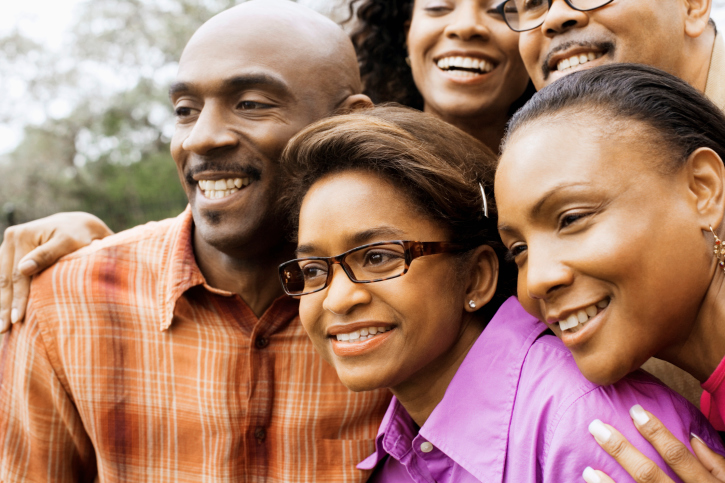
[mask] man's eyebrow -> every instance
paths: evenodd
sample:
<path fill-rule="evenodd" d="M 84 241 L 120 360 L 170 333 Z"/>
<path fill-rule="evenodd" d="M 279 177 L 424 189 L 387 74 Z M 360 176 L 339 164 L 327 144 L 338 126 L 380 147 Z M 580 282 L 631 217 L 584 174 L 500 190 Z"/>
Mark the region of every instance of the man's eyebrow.
<path fill-rule="evenodd" d="M 347 238 L 347 242 L 352 248 L 356 246 L 363 245 L 376 238 L 386 237 L 391 240 L 399 239 L 404 233 L 402 230 L 388 226 L 383 226 L 358 232 Z M 304 245 L 299 245 L 295 251 L 296 256 L 308 255 L 316 251 L 316 247 L 311 244 L 302 244 Z"/>
<path fill-rule="evenodd" d="M 187 84 L 183 82 L 176 82 L 170 86 L 168 93 L 169 98 L 172 99 L 174 95 L 175 95 L 182 92 L 187 92 L 191 90 L 188 84 Z"/>
<path fill-rule="evenodd" d="M 223 80 L 220 86 L 221 90 L 226 91 L 241 91 L 257 87 L 267 88 L 289 98 L 295 98 L 287 83 L 281 78 L 265 73 L 252 73 L 250 74 L 236 75 Z M 177 94 L 184 92 L 188 92 L 193 90 L 193 83 L 182 82 L 178 82 L 171 85 L 169 89 L 169 97 L 172 98 Z"/>

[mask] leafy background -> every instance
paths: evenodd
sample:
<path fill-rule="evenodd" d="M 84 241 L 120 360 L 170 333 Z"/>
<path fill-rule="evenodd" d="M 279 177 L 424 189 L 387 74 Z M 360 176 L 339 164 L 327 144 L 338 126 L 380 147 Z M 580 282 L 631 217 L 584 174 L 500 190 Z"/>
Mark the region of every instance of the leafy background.
<path fill-rule="evenodd" d="M 176 70 L 176 62 L 188 38 L 207 18 L 239 2 L 234 0 L 90 0 L 76 4 L 71 25 L 60 42 L 50 45 L 16 27 L 0 37 L 0 92 L 4 93 L 0 109 L 0 136 L 9 136 L 9 125 L 20 134 L 12 149 L 0 155 L 0 234 L 6 226 L 63 211 L 83 210 L 98 215 L 116 231 L 148 221 L 174 216 L 184 208 L 187 200 L 179 185 L 175 166 L 169 154 L 169 142 L 173 129 L 173 114 L 165 92 Z M 298 0 L 340 21 L 348 15 L 345 0 Z M 712 17 L 725 19 L 725 0 L 716 0 Z"/>

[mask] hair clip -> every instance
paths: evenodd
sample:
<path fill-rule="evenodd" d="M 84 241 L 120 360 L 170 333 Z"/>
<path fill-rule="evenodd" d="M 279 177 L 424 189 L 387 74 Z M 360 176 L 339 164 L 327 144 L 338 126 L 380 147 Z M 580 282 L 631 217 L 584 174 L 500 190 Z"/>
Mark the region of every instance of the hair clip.
<path fill-rule="evenodd" d="M 488 212 L 487 199 L 483 186 L 479 181 L 479 187 L 482 195 L 483 203 L 483 211 L 486 218 L 490 217 L 489 216 Z"/>

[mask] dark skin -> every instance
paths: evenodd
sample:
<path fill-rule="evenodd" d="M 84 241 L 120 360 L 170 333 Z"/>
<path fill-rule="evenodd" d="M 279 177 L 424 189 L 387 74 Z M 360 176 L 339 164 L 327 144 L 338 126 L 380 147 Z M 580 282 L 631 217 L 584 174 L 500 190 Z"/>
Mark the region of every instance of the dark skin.
<path fill-rule="evenodd" d="M 285 239 L 283 219 L 275 205 L 280 191 L 278 159 L 288 140 L 305 126 L 340 109 L 348 109 L 372 104 L 362 94 L 355 52 L 345 33 L 330 20 L 304 7 L 288 2 L 266 0 L 248 2 L 221 13 L 202 26 L 188 43 L 181 57 L 176 81 L 170 89 L 170 99 L 177 113 L 177 126 L 170 146 L 182 185 L 188 196 L 194 219 L 193 243 L 197 262 L 209 285 L 241 296 L 258 317 L 283 293 L 276 277 L 276 265 L 291 257 L 293 248 Z M 27 288 L 20 288 L 15 299 L 8 280 L 3 286 L 0 330 L 7 330 L 11 316 L 9 300 L 17 311 L 14 319 L 21 320 L 27 298 Z M 62 225 L 77 227 L 81 237 L 73 246 L 83 245 L 106 234 L 87 228 L 100 225 L 100 221 L 87 215 L 65 214 Z M 228 180 L 244 180 L 245 184 L 234 192 L 213 198 L 198 184 Z M 58 247 L 39 263 L 30 252 L 24 260 L 36 260 L 36 265 L 24 264 L 25 275 L 37 272 L 68 251 L 67 245 Z M 22 252 L 4 244 L 1 270 L 4 274 L 21 264 Z M 43 240 L 51 238 L 55 229 L 37 226 L 31 236 Z M 18 281 L 22 278 L 20 270 L 16 270 Z"/>

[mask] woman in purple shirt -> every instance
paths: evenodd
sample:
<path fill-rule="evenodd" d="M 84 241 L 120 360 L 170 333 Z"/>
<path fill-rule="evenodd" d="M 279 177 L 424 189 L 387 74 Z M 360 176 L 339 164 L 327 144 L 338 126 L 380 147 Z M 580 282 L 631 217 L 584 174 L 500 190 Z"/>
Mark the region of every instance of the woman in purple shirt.
<path fill-rule="evenodd" d="M 648 66 L 619 64 L 598 67 L 567 76 L 541 91 L 512 119 L 496 179 L 501 235 L 519 269 L 518 298 L 528 311 L 547 323 L 562 340 L 587 379 L 604 385 L 617 382 L 654 355 L 692 373 L 705 389 L 700 407 L 717 429 L 725 431 L 725 324 L 724 271 L 725 155 L 725 117 L 721 110 L 693 87 L 671 75 Z M 685 482 L 725 481 L 724 460 L 712 457 L 698 442 L 694 446 L 702 465 L 680 445 L 669 440 L 657 420 L 637 406 L 632 412 L 633 420 L 654 445 L 662 449 Z M 612 425 L 594 436 L 634 474 L 650 475 L 646 478 L 637 476 L 636 481 L 670 481 L 633 449 L 650 445 L 628 445 L 615 430 L 632 424 L 628 422 L 613 423 L 599 416 Z M 610 481 L 600 473 L 587 481 L 595 483 Z"/>
<path fill-rule="evenodd" d="M 511 266 L 502 261 L 502 246 L 498 237 L 496 209 L 490 196 L 495 156 L 474 139 L 432 116 L 394 106 L 322 120 L 301 132 L 290 143 L 281 162 L 287 178 L 287 206 L 289 213 L 299 213 L 297 258 L 280 266 L 280 277 L 287 293 L 300 298 L 300 318 L 317 350 L 334 367 L 343 383 L 358 392 L 387 386 L 395 394 L 377 436 L 375 450 L 358 468 L 374 471 L 371 482 L 578 482 L 587 466 L 597 466 L 619 481 L 632 481 L 614 459 L 599 450 L 594 440 L 585 436 L 592 420 L 598 417 L 619 425 L 631 442 L 644 442 L 629 421 L 628 409 L 639 402 L 667 423 L 675 435 L 687 444 L 691 432 L 697 434 L 712 447 L 722 450 L 718 437 L 696 408 L 643 372 L 634 372 L 608 388 L 593 384 L 581 375 L 570 353 L 543 323 L 526 313 L 515 298 L 507 298 Z M 649 447 L 644 454 L 664 466 L 658 454 Z"/>

